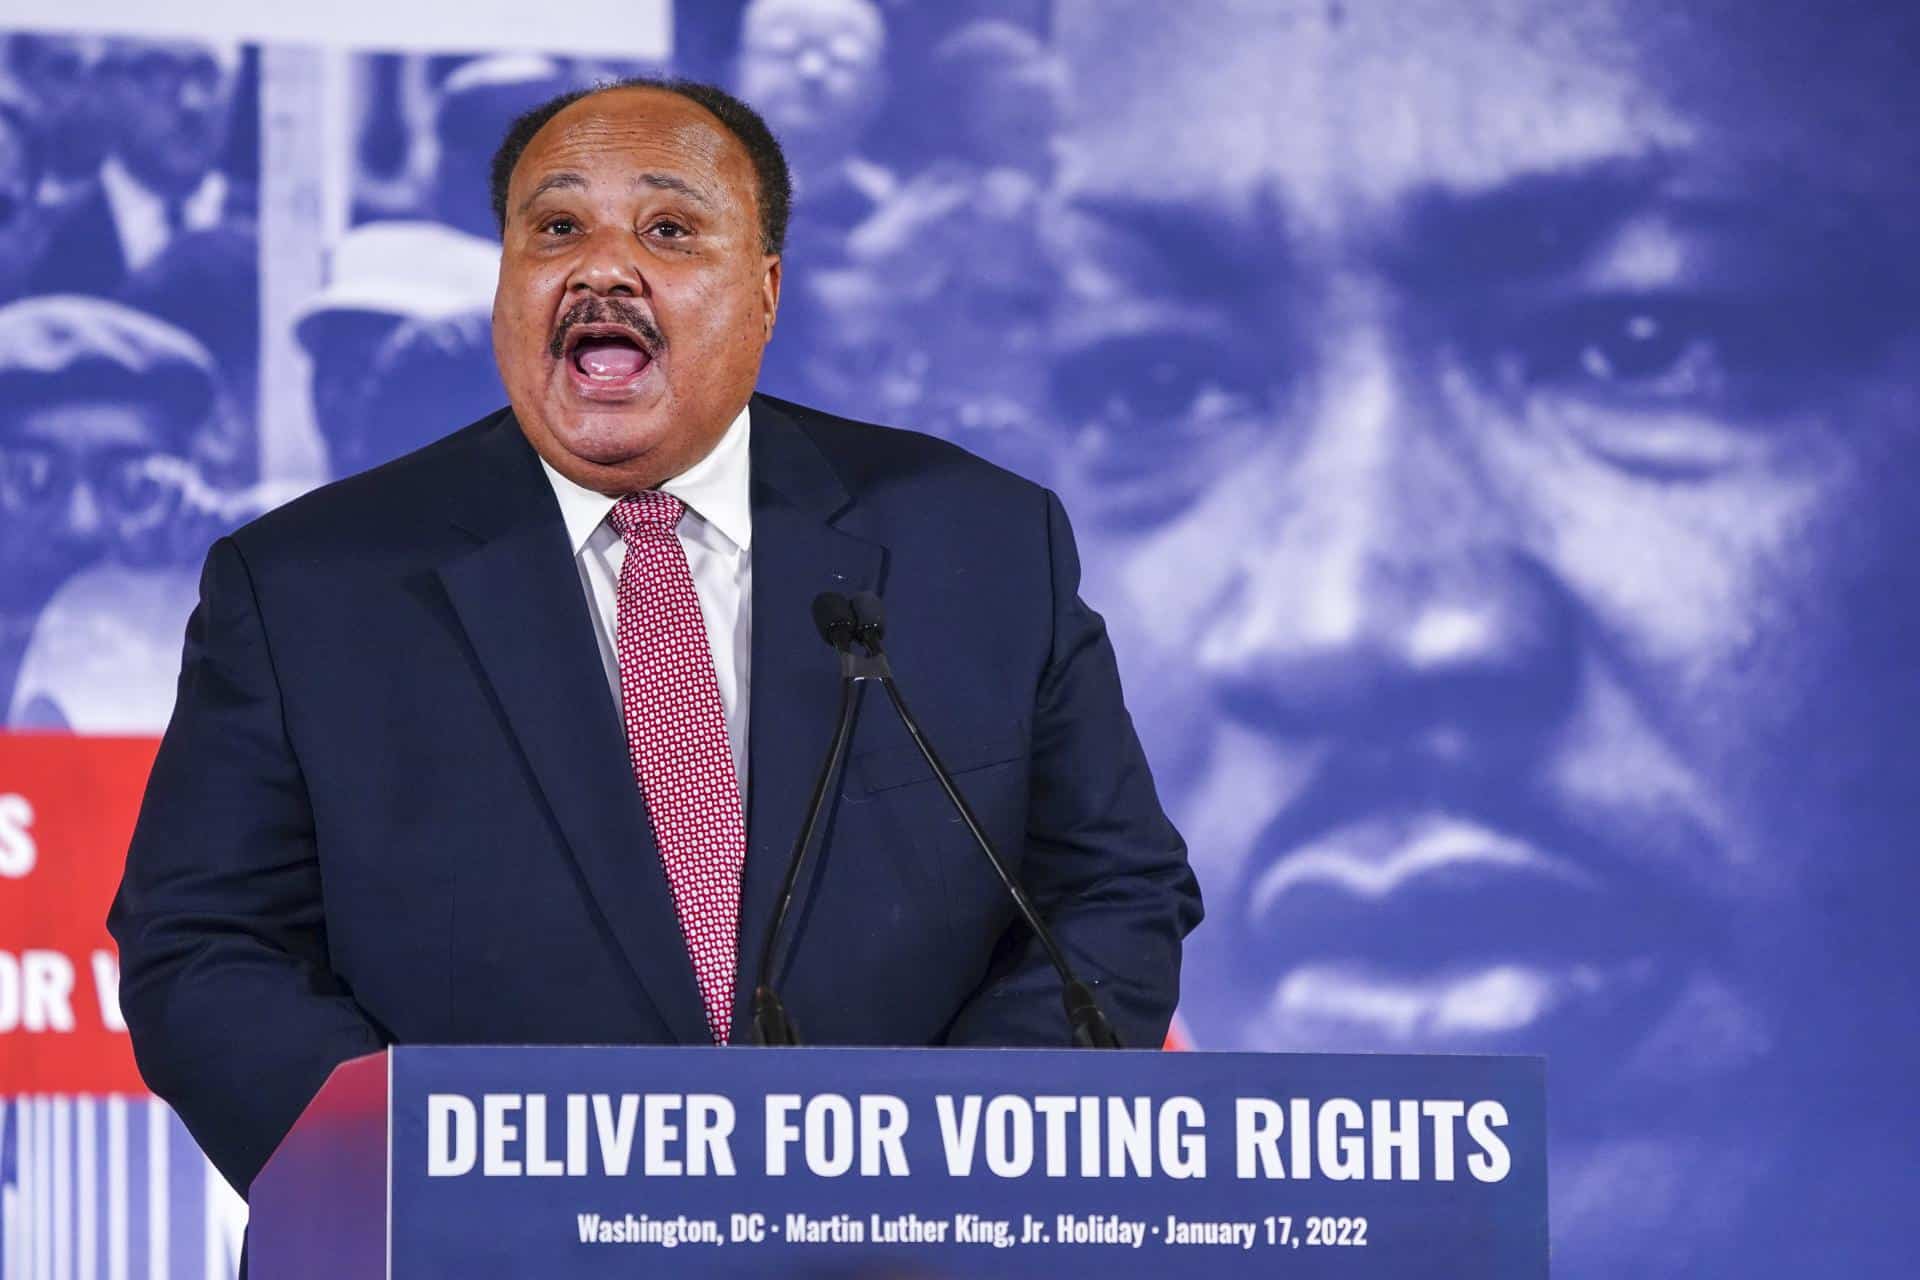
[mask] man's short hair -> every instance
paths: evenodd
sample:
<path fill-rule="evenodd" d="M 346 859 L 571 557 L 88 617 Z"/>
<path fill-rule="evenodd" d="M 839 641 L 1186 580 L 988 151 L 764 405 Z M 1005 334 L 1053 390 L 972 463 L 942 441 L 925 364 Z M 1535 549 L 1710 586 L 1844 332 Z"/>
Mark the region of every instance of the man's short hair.
<path fill-rule="evenodd" d="M 763 252 L 775 255 L 783 251 L 791 199 L 791 177 L 783 149 L 762 117 L 743 101 L 715 85 L 677 77 L 634 76 L 555 96 L 515 119 L 493 156 L 490 174 L 491 203 L 503 235 L 507 217 L 507 193 L 512 173 L 530 140 L 558 113 L 582 99 L 615 90 L 633 88 L 654 89 L 678 95 L 708 110 L 744 147 L 754 168 Z"/>

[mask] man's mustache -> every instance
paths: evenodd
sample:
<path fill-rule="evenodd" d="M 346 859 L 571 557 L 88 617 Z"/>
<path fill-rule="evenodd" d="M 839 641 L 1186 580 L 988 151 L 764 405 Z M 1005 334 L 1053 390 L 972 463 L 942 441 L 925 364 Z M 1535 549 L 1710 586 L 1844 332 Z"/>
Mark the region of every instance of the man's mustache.
<path fill-rule="evenodd" d="M 566 312 L 556 326 L 549 348 L 552 359 L 559 360 L 565 356 L 568 332 L 577 325 L 617 323 L 633 330 L 650 356 L 657 357 L 667 343 L 664 336 L 647 314 L 620 298 L 587 297 L 580 300 Z"/>

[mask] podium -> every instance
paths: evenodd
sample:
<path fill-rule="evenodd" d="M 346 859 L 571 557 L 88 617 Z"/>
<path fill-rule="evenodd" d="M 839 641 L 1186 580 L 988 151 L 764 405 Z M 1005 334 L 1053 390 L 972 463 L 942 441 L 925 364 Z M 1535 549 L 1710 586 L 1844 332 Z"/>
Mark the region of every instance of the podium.
<path fill-rule="evenodd" d="M 797 1276 L 833 1277 L 1116 1276 L 1474 1277 L 1478 1280 L 1535 1280 L 1548 1274 L 1544 1068 L 1540 1058 L 851 1048 L 401 1047 L 338 1067 L 251 1187 L 250 1270 L 260 1280 L 462 1277 Z"/>

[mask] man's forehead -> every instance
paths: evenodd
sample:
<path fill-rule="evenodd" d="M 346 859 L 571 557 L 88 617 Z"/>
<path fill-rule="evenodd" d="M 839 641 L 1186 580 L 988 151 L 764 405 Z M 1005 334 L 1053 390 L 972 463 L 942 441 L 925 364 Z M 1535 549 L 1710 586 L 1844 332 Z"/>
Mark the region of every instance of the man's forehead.
<path fill-rule="evenodd" d="M 1388 212 L 1411 193 L 1486 191 L 1528 174 L 1564 172 L 1622 160 L 1677 159 L 1717 182 L 1762 165 L 1853 185 L 1885 181 L 1889 159 L 1912 142 L 1884 124 L 1872 129 L 1863 104 L 1920 93 L 1893 73 L 1900 60 L 1882 56 L 1888 20 L 1869 15 L 1807 57 L 1808 29 L 1769 14 L 1705 3 L 1678 15 L 1644 0 L 1575 7 L 1547 0 L 1226 0 L 1167 7 L 1142 0 L 1067 0 L 1059 35 L 1077 84 L 1073 139 L 1088 165 L 1072 180 L 1079 190 L 1116 193 L 1154 187 L 1208 201 L 1270 189 L 1287 201 L 1291 218 L 1350 226 L 1370 212 Z"/>
<path fill-rule="evenodd" d="M 716 119 L 697 103 L 663 89 L 623 88 L 589 96 L 565 108 L 537 132 L 523 154 L 514 174 L 516 186 L 536 183 L 561 169 L 581 175 L 589 181 L 613 179 L 622 182 L 645 172 L 673 172 L 697 186 L 716 179 L 722 182 L 750 178 L 751 166 L 743 145 Z"/>

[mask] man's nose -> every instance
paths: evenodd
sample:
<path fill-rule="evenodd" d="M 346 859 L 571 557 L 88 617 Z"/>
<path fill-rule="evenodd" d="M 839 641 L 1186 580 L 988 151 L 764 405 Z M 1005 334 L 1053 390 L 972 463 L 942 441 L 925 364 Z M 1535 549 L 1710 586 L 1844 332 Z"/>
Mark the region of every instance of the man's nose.
<path fill-rule="evenodd" d="M 573 294 L 591 293 L 601 296 L 640 297 L 647 293 L 647 281 L 640 265 L 638 241 L 634 232 L 623 224 L 611 223 L 587 232 L 568 280 L 568 291 Z"/>
<path fill-rule="evenodd" d="M 1267 452 L 1270 504 L 1244 524 L 1251 536 L 1222 552 L 1235 557 L 1232 571 L 1201 632 L 1197 658 L 1238 713 L 1265 725 L 1304 733 L 1457 743 L 1496 730 L 1545 726 L 1562 710 L 1571 686 L 1571 629 L 1563 596 L 1532 544 L 1529 515 L 1486 466 L 1488 423 L 1473 421 L 1431 356 L 1398 348 L 1385 325 L 1331 337 L 1320 348 L 1319 375 Z"/>
<path fill-rule="evenodd" d="M 179 102 L 183 108 L 194 113 L 204 113 L 209 111 L 217 104 L 219 97 L 216 86 L 190 75 L 183 78 L 179 92 Z"/>
<path fill-rule="evenodd" d="M 818 47 L 809 46 L 800 50 L 795 60 L 796 68 L 802 78 L 810 82 L 818 82 L 825 79 L 831 68 L 831 62 L 826 52 Z"/>
<path fill-rule="evenodd" d="M 105 529 L 105 512 L 99 496 L 90 482 L 83 479 L 74 484 L 68 496 L 62 532 L 67 541 L 90 542 L 101 537 Z"/>

